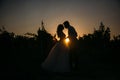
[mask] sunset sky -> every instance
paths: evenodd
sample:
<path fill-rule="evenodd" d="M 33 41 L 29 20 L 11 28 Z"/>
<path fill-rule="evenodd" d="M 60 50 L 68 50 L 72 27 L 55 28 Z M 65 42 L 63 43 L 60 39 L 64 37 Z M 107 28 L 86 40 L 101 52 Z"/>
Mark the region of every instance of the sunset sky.
<path fill-rule="evenodd" d="M 23 34 L 27 32 L 36 33 L 41 24 L 42 19 L 44 21 L 46 30 L 53 35 L 56 33 L 56 29 L 58 25 L 58 24 L 62 24 L 65 20 L 68 20 L 73 27 L 74 25 L 74 27 L 78 33 L 79 36 L 82 36 L 83 34 L 92 33 L 94 29 L 99 27 L 101 21 L 103 22 L 105 26 L 110 27 L 112 35 L 118 35 L 120 32 L 120 0 L 0 0 L 0 26 L 5 25 L 6 30 L 10 31 L 8 32 L 13 32 L 16 34 Z"/>

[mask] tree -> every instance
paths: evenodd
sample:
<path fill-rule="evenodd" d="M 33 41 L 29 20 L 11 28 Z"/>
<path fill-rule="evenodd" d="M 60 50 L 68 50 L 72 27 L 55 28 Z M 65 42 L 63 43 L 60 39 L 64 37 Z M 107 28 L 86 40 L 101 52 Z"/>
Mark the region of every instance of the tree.
<path fill-rule="evenodd" d="M 109 27 L 105 28 L 105 24 L 104 26 L 103 22 L 101 22 L 98 30 L 95 29 L 93 34 L 94 36 L 94 40 L 95 40 L 98 45 L 99 43 L 99 46 L 106 45 L 109 43 L 110 39 L 110 28 Z"/>
<path fill-rule="evenodd" d="M 41 28 L 38 29 L 37 34 L 37 41 L 40 47 L 41 58 L 43 58 L 44 59 L 48 54 L 50 50 L 53 45 L 54 40 L 53 42 L 53 36 L 49 33 L 47 32 L 44 26 L 43 20 L 41 23 Z"/>

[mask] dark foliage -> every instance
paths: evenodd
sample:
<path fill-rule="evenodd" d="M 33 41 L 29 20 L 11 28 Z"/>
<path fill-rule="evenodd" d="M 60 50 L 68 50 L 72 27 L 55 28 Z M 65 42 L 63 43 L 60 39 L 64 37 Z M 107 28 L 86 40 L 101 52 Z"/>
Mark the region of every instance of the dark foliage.
<path fill-rule="evenodd" d="M 28 33 L 24 36 L 22 35 L 16 35 L 13 33 L 6 31 L 4 27 L 1 27 L 0 32 L 0 58 L 1 64 L 0 62 L 1 67 L 0 72 L 3 73 L 2 76 L 17 76 L 18 79 L 31 79 L 35 80 L 39 76 L 44 74 L 45 73 L 41 70 L 40 65 L 44 60 L 47 56 L 50 50 L 57 41 L 51 34 L 46 31 L 42 21 L 42 26 L 41 30 L 40 27 L 37 32 L 37 34 Z M 101 77 L 110 76 L 118 76 L 119 68 L 119 63 L 120 43 L 120 35 L 114 36 L 111 40 L 110 29 L 108 26 L 107 28 L 101 23 L 99 28 L 97 31 L 96 28 L 92 34 L 86 34 L 82 37 L 79 37 L 78 41 L 77 50 L 78 62 L 77 69 L 71 74 L 74 75 L 81 75 L 81 74 L 88 77 L 89 76 L 96 76 L 100 78 Z M 30 35 L 28 36 L 27 37 L 26 35 Z"/>

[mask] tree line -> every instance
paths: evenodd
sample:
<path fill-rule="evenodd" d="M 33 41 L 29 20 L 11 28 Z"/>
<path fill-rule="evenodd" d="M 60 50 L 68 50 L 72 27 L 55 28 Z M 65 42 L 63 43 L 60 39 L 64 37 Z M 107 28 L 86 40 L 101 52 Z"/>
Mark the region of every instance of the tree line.
<path fill-rule="evenodd" d="M 6 30 L 4 26 L 0 27 L 0 51 L 1 67 L 1 72 L 10 72 L 14 74 L 14 73 L 18 72 L 29 73 L 35 75 L 41 71 L 40 64 L 44 61 L 48 54 L 50 50 L 54 45 L 57 41 L 56 37 L 51 35 L 46 29 L 45 30 L 44 24 L 42 21 L 41 26 L 37 31 L 37 34 L 29 33 L 24 34 L 26 35 L 16 35 L 15 33 L 7 31 Z M 111 31 L 109 27 L 107 27 L 101 22 L 99 27 L 97 28 L 99 29 L 94 29 L 93 33 L 85 34 L 81 37 L 78 38 L 78 50 L 77 48 L 78 61 L 79 65 L 78 66 L 78 72 L 82 73 L 86 73 L 95 74 L 96 72 L 96 70 L 98 70 L 97 73 L 110 73 L 114 72 L 115 76 L 116 75 L 118 74 L 116 73 L 119 68 L 119 63 L 120 43 L 120 35 L 113 36 L 112 40 L 111 37 Z M 98 71 L 101 70 L 102 72 Z"/>

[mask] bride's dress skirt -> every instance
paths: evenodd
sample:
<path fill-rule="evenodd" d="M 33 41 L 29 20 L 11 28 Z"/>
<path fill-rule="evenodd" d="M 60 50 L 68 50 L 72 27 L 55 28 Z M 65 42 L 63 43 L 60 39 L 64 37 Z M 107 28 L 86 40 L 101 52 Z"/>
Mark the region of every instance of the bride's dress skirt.
<path fill-rule="evenodd" d="M 42 64 L 42 68 L 48 70 L 48 71 L 57 72 L 70 72 L 70 67 L 69 56 L 68 52 L 69 54 L 68 50 L 69 51 L 67 46 L 63 43 L 58 42 L 58 43 L 55 44 L 55 45 L 51 50 L 48 56 L 44 62 Z"/>

